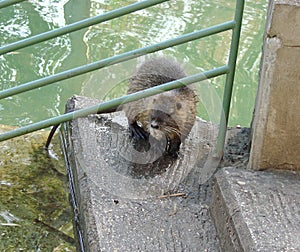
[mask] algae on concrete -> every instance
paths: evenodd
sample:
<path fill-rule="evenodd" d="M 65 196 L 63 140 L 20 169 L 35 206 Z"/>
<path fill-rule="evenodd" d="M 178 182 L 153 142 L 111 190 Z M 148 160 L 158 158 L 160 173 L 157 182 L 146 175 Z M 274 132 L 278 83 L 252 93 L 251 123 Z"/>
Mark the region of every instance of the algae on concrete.
<path fill-rule="evenodd" d="M 73 235 L 72 217 L 68 199 L 66 176 L 62 156 L 57 159 L 50 156 L 43 148 L 48 132 L 46 131 L 41 131 L 6 141 L 0 143 L 0 187 L 1 191 L 0 202 L 0 251 L 75 251 Z M 11 127 L 0 125 L 0 132 L 9 130 Z M 54 148 L 59 147 L 59 144 L 55 144 Z M 60 150 L 55 150 L 56 153 L 60 153 Z"/>

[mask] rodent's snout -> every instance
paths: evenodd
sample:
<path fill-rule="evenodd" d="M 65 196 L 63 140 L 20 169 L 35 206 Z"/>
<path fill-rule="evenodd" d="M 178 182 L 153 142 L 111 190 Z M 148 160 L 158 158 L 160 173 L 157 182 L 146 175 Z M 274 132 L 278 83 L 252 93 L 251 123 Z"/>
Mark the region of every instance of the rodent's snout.
<path fill-rule="evenodd" d="M 151 128 L 155 129 L 159 129 L 168 119 L 168 115 L 164 112 L 160 110 L 152 110 L 151 114 L 150 115 L 150 124 Z"/>
<path fill-rule="evenodd" d="M 150 122 L 152 123 L 150 124 L 151 128 L 155 129 L 159 129 L 159 125 L 157 121 L 154 120 Z"/>
<path fill-rule="evenodd" d="M 158 140 L 165 138 L 165 133 L 163 131 L 163 123 L 164 123 L 161 117 L 160 118 L 161 114 L 162 113 L 158 113 L 157 111 L 153 113 L 150 118 L 149 130 L 150 134 L 151 135 Z"/>

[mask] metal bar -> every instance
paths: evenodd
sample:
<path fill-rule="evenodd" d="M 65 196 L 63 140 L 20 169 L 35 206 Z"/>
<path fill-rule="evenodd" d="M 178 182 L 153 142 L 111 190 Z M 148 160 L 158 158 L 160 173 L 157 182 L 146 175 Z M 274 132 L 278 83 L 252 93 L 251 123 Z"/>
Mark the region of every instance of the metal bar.
<path fill-rule="evenodd" d="M 236 23 L 235 27 L 233 28 L 229 59 L 228 60 L 229 72 L 226 77 L 223 99 L 223 113 L 221 113 L 220 125 L 220 129 L 219 129 L 217 142 L 216 149 L 218 155 L 221 156 L 223 155 L 223 151 L 225 140 L 227 129 L 231 98 L 234 79 L 235 73 L 236 63 L 238 51 L 242 21 L 244 6 L 244 0 L 236 0 L 236 10 L 234 20 Z"/>
<path fill-rule="evenodd" d="M 139 2 L 102 14 L 95 17 L 85 19 L 65 26 L 57 29 L 40 34 L 18 41 L 2 47 L 0 49 L 0 55 L 35 44 L 60 36 L 97 24 L 119 17 L 123 16 L 127 14 L 159 4 L 163 2 L 170 1 L 168 0 L 147 0 Z"/>
<path fill-rule="evenodd" d="M 112 65 L 131 59 L 136 58 L 143 55 L 161 50 L 184 43 L 201 38 L 231 29 L 234 27 L 235 23 L 234 21 L 230 21 L 217 25 L 204 29 L 180 36 L 176 38 L 142 48 L 131 51 L 115 56 L 98 61 L 82 66 L 40 79 L 33 81 L 8 89 L 4 90 L 0 92 L 0 99 L 1 99 L 24 92 L 44 86 L 51 84 L 55 82 L 59 81 L 73 77 L 83 74 L 105 67 Z"/>
<path fill-rule="evenodd" d="M 68 113 L 49 119 L 42 121 L 29 125 L 10 131 L 0 134 L 0 142 L 5 140 L 19 136 L 41 129 L 46 128 L 50 126 L 55 125 L 81 117 L 107 110 L 111 108 L 116 108 L 122 104 L 130 102 L 153 95 L 191 84 L 195 82 L 200 81 L 218 76 L 229 72 L 229 66 L 226 65 L 221 67 L 201 73 L 193 75 L 161 85 L 157 86 L 124 96 L 105 102 L 92 106 L 72 112 Z"/>
<path fill-rule="evenodd" d="M 1 1 L 0 2 L 0 9 L 3 8 L 7 7 L 11 5 L 13 5 L 24 1 L 26 0 L 3 0 Z"/>

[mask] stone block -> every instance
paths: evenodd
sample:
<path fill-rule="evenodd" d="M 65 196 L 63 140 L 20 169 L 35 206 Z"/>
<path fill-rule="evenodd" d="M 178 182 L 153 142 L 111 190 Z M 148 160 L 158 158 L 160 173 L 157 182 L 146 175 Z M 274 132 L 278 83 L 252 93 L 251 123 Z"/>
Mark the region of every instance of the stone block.
<path fill-rule="evenodd" d="M 256 170 L 269 168 L 282 169 L 300 170 L 300 97 L 300 10 L 300 1 L 271 1 L 267 21 L 267 26 L 260 72 L 260 77 L 252 126 L 252 143 L 249 164 L 249 168 Z"/>

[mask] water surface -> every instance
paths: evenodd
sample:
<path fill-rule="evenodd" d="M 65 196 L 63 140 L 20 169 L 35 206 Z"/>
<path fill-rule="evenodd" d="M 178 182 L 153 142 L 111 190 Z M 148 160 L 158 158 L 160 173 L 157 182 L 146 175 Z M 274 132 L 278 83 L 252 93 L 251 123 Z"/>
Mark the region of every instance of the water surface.
<path fill-rule="evenodd" d="M 171 1 L 107 22 L 42 43 L 4 55 L 0 57 L 1 89 L 5 89 L 78 66 L 132 50 L 232 19 L 236 1 L 227 1 L 223 0 L 213 1 L 200 0 L 202 1 Z M 109 67 L 36 90 L 0 101 L 0 124 L 13 125 L 24 125 L 54 116 L 63 113 L 66 100 L 74 94 L 80 94 L 105 99 L 123 95 L 126 91 L 126 85 L 137 64 L 137 59 L 128 62 Z M 39 33 L 54 29 L 87 17 L 94 16 L 134 2 L 135 1 L 64 1 L 53 0 L 40 2 L 28 1 L 0 10 L 0 28 L 1 46 Z M 246 1 L 240 47 L 234 87 L 230 120 L 230 125 L 239 124 L 245 126 L 250 125 L 256 92 L 267 1 L 261 0 L 252 2 Z M 173 57 L 183 64 L 189 74 L 206 70 L 226 64 L 231 36 L 229 31 L 210 37 L 167 49 L 159 53 Z M 208 82 L 221 99 L 222 97 L 225 77 L 217 77 Z M 203 108 L 199 110 L 199 116 L 209 120 L 214 120 Z"/>

